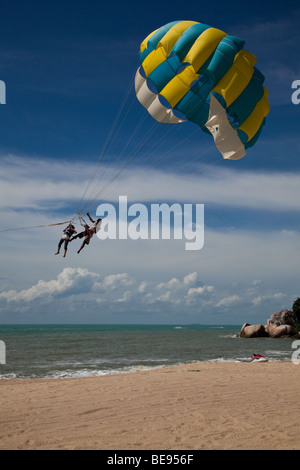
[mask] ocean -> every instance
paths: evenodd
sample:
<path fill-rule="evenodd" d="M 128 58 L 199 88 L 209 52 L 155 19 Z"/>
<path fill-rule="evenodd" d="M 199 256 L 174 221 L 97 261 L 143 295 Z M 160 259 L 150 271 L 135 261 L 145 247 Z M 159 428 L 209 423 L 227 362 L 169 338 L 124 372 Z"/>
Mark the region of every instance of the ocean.
<path fill-rule="evenodd" d="M 0 379 L 49 379 L 98 376 L 145 370 L 175 365 L 205 361 L 234 361 L 239 357 L 250 357 L 254 353 L 262 354 L 272 361 L 290 360 L 293 352 L 292 345 L 293 340 L 264 338 L 246 339 L 238 337 L 241 326 L 217 325 L 1 325 L 0 330 L 0 341 L 4 342 L 6 353 L 6 364 L 0 364 Z"/>

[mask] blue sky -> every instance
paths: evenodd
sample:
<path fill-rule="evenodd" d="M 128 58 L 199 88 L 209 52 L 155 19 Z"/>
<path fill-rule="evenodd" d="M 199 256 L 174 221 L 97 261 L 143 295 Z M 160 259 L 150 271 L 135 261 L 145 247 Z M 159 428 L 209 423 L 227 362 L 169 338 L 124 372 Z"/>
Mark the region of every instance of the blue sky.
<path fill-rule="evenodd" d="M 264 322 L 276 310 L 289 307 L 299 295 L 299 270 L 300 152 L 299 129 L 300 107 L 291 103 L 292 82 L 300 78 L 300 8 L 293 2 L 280 3 L 255 1 L 241 6 L 241 2 L 203 2 L 155 1 L 145 5 L 138 1 L 118 2 L 113 0 L 105 3 L 93 1 L 1 2 L 0 61 L 0 79 L 6 83 L 8 104 L 0 106 L 0 229 L 40 225 L 70 219 L 74 212 L 91 176 L 123 101 L 127 97 L 122 113 L 123 121 L 96 174 L 95 183 L 111 181 L 154 123 L 143 111 L 130 88 L 138 63 L 139 45 L 148 34 L 167 22 L 179 19 L 190 19 L 215 26 L 246 41 L 245 48 L 258 57 L 257 67 L 265 74 L 271 110 L 259 141 L 240 162 L 224 161 L 202 170 L 220 158 L 208 136 L 191 124 L 183 124 L 163 131 L 161 141 L 159 135 L 148 153 L 141 153 L 101 196 L 106 201 L 115 202 L 124 193 L 131 201 L 148 203 L 155 202 L 203 203 L 205 207 L 205 242 L 202 250 L 191 252 L 184 251 L 184 241 L 175 240 L 101 241 L 96 238 L 79 256 L 71 243 L 66 260 L 54 255 L 61 233 L 61 227 L 7 232 L 0 232 L 0 321 L 7 323 L 219 323 L 236 324 Z M 95 215 L 96 203 L 90 208 Z"/>

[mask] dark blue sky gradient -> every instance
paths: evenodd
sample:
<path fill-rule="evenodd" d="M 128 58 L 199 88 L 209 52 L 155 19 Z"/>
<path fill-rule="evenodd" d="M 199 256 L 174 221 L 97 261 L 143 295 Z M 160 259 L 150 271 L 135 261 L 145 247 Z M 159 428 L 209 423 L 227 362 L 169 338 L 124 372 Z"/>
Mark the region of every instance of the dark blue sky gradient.
<path fill-rule="evenodd" d="M 285 80 L 285 88 L 278 90 L 267 75 L 268 67 L 264 60 L 271 38 L 266 37 L 266 43 L 257 44 L 251 34 L 251 24 L 270 22 L 292 17 L 295 11 L 294 2 L 287 2 L 280 6 L 271 2 L 253 2 L 249 3 L 231 2 L 149 2 L 145 4 L 136 1 L 122 2 L 74 1 L 30 2 L 2 1 L 1 6 L 2 25 L 0 32 L 0 79 L 5 81 L 7 88 L 7 106 L 1 108 L 1 134 L 0 151 L 16 153 L 38 158 L 45 157 L 83 159 L 94 160 L 100 151 L 138 64 L 138 51 L 140 42 L 152 31 L 167 22 L 179 19 L 192 19 L 212 25 L 234 35 L 240 35 L 247 27 L 246 47 L 258 57 L 257 67 L 266 75 L 266 85 L 270 92 L 270 104 L 274 103 L 261 138 L 261 144 L 249 151 L 249 157 L 238 164 L 243 168 L 254 167 L 289 170 L 299 166 L 299 160 L 291 156 L 285 145 L 296 136 L 298 129 L 299 109 L 290 102 L 292 77 Z M 288 66 L 297 71 L 296 52 L 291 50 L 291 61 L 288 55 L 282 59 L 282 67 Z M 284 95 L 284 101 L 277 105 L 276 98 L 279 93 Z M 275 141 L 279 131 L 283 138 L 282 145 Z M 204 148 L 208 142 L 207 137 L 200 132 Z M 253 41 L 254 51 L 250 46 Z"/>

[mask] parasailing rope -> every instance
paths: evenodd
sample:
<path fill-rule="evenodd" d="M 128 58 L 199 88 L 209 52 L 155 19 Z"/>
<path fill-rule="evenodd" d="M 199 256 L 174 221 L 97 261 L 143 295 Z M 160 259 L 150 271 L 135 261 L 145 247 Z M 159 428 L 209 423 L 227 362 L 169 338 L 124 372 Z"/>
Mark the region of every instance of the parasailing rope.
<path fill-rule="evenodd" d="M 137 157 L 141 157 L 140 160 L 143 164 L 151 158 L 151 168 L 155 168 L 161 161 L 165 161 L 166 157 L 195 134 L 199 132 L 199 129 L 193 130 L 190 136 L 185 137 L 163 152 L 160 152 L 158 156 L 153 157 L 153 152 L 158 150 L 160 146 L 164 144 L 166 136 L 174 131 L 177 133 L 177 126 L 155 122 L 147 132 L 143 134 L 142 138 L 138 143 L 134 151 L 129 152 L 125 157 L 121 166 L 122 158 L 142 127 L 148 115 L 148 110 L 144 111 L 139 121 L 134 127 L 126 142 L 123 145 L 121 151 L 117 153 L 117 159 L 107 158 L 109 152 L 116 141 L 122 129 L 136 100 L 135 92 L 129 105 L 127 105 L 133 88 L 133 80 L 131 79 L 105 142 L 78 204 L 75 216 L 70 221 L 26 227 L 7 229 L 0 230 L 0 232 L 5 232 L 13 230 L 21 230 L 45 227 L 49 227 L 73 223 L 77 220 L 81 223 L 83 213 L 88 210 L 100 197 L 111 195 L 113 191 L 113 185 L 120 176 Z M 211 145 L 208 149 L 199 156 L 198 152 L 195 152 L 194 156 L 187 161 L 172 163 L 172 170 L 176 169 L 185 170 L 213 149 L 215 145 Z M 118 164 L 119 167 L 114 175 L 111 175 L 107 182 L 104 178 L 112 164 Z M 214 162 L 201 167 L 197 172 L 201 172 L 213 166 L 224 158 L 220 158 Z M 155 142 L 151 147 L 150 145 L 155 140 Z M 101 168 L 101 176 L 99 174 Z"/>

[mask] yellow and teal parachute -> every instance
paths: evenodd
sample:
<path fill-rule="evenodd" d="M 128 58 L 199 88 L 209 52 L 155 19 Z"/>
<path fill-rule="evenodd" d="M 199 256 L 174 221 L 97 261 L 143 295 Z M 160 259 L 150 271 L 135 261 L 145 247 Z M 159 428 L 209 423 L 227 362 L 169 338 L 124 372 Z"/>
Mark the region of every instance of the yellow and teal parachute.
<path fill-rule="evenodd" d="M 140 45 L 140 57 L 141 65 L 137 71 L 135 79 L 135 88 L 137 97 L 140 102 L 157 121 L 167 123 L 178 123 L 188 120 L 197 124 L 206 132 L 212 134 L 217 147 L 226 159 L 240 159 L 246 154 L 245 150 L 255 144 L 265 123 L 265 118 L 269 111 L 268 92 L 264 85 L 264 76 L 255 66 L 257 60 L 255 56 L 244 49 L 244 41 L 238 37 L 230 36 L 218 29 L 193 21 L 174 21 L 152 32 Z"/>

